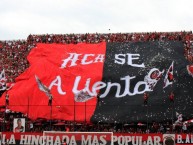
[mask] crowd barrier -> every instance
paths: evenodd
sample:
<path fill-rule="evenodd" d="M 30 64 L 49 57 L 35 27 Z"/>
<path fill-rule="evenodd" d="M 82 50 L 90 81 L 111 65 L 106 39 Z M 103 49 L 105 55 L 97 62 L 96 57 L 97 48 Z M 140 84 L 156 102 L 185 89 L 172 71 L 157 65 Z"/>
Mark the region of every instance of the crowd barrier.
<path fill-rule="evenodd" d="M 74 144 L 81 145 L 97 145 L 97 144 L 101 145 L 105 144 L 118 145 L 174 145 L 172 144 L 179 145 L 188 145 L 193 144 L 193 134 L 140 134 L 118 133 L 112 133 L 114 137 L 110 138 L 109 139 L 108 133 L 102 132 L 59 132 L 61 133 L 51 131 L 53 132 L 51 133 L 47 132 L 46 134 L 44 133 L 29 133 L 31 132 L 22 133 L 2 132 L 1 135 L 1 144 L 20 144 L 31 145 L 29 144 L 38 145 L 43 145 L 41 144 L 52 145 L 63 144 L 62 138 L 63 139 L 64 139 L 68 145 L 76 145 Z M 111 132 L 109 132 L 109 135 L 111 135 Z M 111 141 L 112 138 L 112 143 Z"/>

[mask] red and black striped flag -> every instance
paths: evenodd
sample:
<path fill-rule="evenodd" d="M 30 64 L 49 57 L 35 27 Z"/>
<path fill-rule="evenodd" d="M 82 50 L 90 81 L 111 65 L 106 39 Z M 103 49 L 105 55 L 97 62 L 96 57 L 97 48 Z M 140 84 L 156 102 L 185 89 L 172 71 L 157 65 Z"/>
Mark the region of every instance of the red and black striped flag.
<path fill-rule="evenodd" d="M 163 121 L 171 118 L 170 110 L 168 110 L 169 101 L 165 101 L 167 96 L 171 92 L 170 87 L 163 90 L 163 82 L 165 82 L 165 87 L 173 83 L 172 90 L 175 95 L 175 104 L 178 110 L 182 110 L 183 115 L 187 118 L 192 117 L 193 112 L 192 109 L 193 102 L 185 100 L 192 100 L 193 88 L 193 79 L 188 73 L 186 67 L 188 63 L 183 55 L 183 42 L 170 41 L 164 42 L 155 41 L 153 42 L 138 42 L 116 43 L 108 43 L 88 44 L 84 43 L 74 44 L 37 44 L 37 47 L 33 48 L 27 58 L 31 66 L 15 80 L 16 82 L 12 89 L 8 91 L 9 95 L 9 108 L 14 111 L 21 112 L 25 114 L 29 111 L 29 116 L 31 119 L 42 118 L 50 119 L 50 109 L 48 105 L 48 98 L 45 93 L 51 94 L 54 96 L 52 113 L 53 119 L 59 119 L 76 121 L 109 122 L 107 123 L 120 122 L 137 122 L 146 121 L 146 108 L 142 105 L 143 99 L 143 94 L 147 93 L 151 96 L 148 100 L 148 113 L 153 115 L 148 117 L 148 121 Z M 0 100 L 0 105 L 5 103 L 5 94 Z M 171 65 L 166 73 L 163 71 L 168 69 L 168 65 Z M 40 79 L 34 77 L 36 74 Z M 175 77 L 175 83 L 172 82 Z M 175 61 L 175 69 L 173 66 Z M 184 109 L 184 104 L 187 107 Z M 29 109 L 27 107 L 29 103 Z"/>

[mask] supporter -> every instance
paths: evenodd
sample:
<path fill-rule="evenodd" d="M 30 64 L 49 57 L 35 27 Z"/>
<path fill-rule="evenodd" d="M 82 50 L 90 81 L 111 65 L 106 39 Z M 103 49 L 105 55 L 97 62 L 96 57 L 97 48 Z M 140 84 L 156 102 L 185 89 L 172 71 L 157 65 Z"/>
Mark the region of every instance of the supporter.
<path fill-rule="evenodd" d="M 173 139 L 172 138 L 168 138 L 167 140 L 166 138 L 165 145 L 175 145 L 175 143 Z"/>
<path fill-rule="evenodd" d="M 67 145 L 66 138 L 62 141 L 62 145 Z"/>
<path fill-rule="evenodd" d="M 34 127 L 33 124 L 33 122 L 30 122 L 30 132 L 32 132 Z"/>
<path fill-rule="evenodd" d="M 172 91 L 169 96 L 169 99 L 171 103 L 174 103 L 174 93 Z"/>
<path fill-rule="evenodd" d="M 163 133 L 165 132 L 165 130 L 163 126 L 163 124 L 158 125 L 161 127 L 159 128 L 158 132 Z"/>
<path fill-rule="evenodd" d="M 149 95 L 146 93 L 145 92 L 143 98 L 144 96 L 144 105 L 147 105 L 148 103 L 148 101 Z"/>

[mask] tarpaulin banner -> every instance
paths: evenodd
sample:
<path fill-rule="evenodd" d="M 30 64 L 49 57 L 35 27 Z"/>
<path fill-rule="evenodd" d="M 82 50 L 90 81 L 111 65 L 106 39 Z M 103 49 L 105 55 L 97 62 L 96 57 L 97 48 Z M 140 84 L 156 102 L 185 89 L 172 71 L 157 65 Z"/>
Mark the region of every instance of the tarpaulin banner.
<path fill-rule="evenodd" d="M 72 44 L 68 45 L 52 44 L 38 44 L 37 47 L 33 48 L 27 58 L 31 66 L 22 74 L 17 78 L 14 86 L 11 90 L 7 92 L 9 95 L 9 109 L 26 114 L 28 114 L 28 118 L 35 119 L 39 118 L 54 119 L 72 120 L 79 121 L 89 121 L 96 107 L 97 98 L 95 97 L 99 90 L 94 91 L 96 95 L 86 102 L 75 101 L 75 95 L 81 90 L 85 88 L 86 81 L 88 82 L 90 87 L 96 82 L 102 80 L 102 74 L 106 48 L 106 43 L 102 43 L 98 44 L 78 44 L 76 45 Z M 49 99 L 44 92 L 40 91 L 37 84 L 35 75 L 37 76 L 45 86 L 46 86 L 52 91 L 50 91 L 53 96 L 52 104 L 52 108 L 48 105 Z M 5 105 L 5 97 L 2 97 L 0 101 L 1 105 Z"/>
<path fill-rule="evenodd" d="M 85 121 L 114 123 L 137 122 L 170 121 L 175 119 L 175 113 L 181 114 L 184 120 L 191 119 L 193 115 L 193 79 L 191 75 L 190 65 L 184 56 L 183 42 L 177 41 L 153 41 L 151 42 L 104 43 L 92 44 L 87 44 L 83 43 L 77 44 L 38 44 L 33 48 L 28 56 L 30 67 L 16 79 L 16 83 L 7 93 L 9 96 L 9 109 L 27 114 L 29 118 L 34 119 L 40 118 L 69 120 L 74 121 Z M 0 104 L 5 106 L 5 94 L 0 100 Z M 146 101 L 143 100 L 146 95 Z"/>
<path fill-rule="evenodd" d="M 102 132 L 95 132 L 97 133 L 91 132 L 62 132 L 64 133 L 55 131 L 57 132 L 47 133 L 43 135 L 43 133 L 19 133 L 3 132 L 1 135 L 1 143 L 4 144 L 6 143 L 11 144 L 24 144 L 43 145 L 41 144 L 48 145 L 58 145 L 62 144 L 64 140 L 65 140 L 68 145 L 75 145 L 73 144 L 82 145 L 96 145 L 100 144 L 100 145 L 104 144 L 104 145 L 112 143 L 115 145 L 169 145 L 188 145 L 193 144 L 193 134 L 140 134 L 118 133 L 113 133 L 112 139 L 111 136 L 111 132 L 104 133 Z"/>

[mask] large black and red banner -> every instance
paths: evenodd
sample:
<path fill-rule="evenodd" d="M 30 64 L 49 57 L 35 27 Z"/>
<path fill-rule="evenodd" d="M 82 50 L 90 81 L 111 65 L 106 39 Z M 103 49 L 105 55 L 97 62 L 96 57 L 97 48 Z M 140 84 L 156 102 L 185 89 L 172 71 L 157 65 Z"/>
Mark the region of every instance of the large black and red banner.
<path fill-rule="evenodd" d="M 26 71 L 17 78 L 14 86 L 7 93 L 9 96 L 9 109 L 27 114 L 32 119 L 42 118 L 51 119 L 59 119 L 77 121 L 118 123 L 146 121 L 150 122 L 155 121 L 168 121 L 174 119 L 176 112 L 182 115 L 184 120 L 189 119 L 193 117 L 193 79 L 187 66 L 190 65 L 184 56 L 183 47 L 183 43 L 178 41 L 154 41 L 152 42 L 103 43 L 95 44 L 85 44 L 85 43 L 65 45 L 61 44 L 38 44 L 29 54 L 28 59 L 30 66 Z M 37 76 L 39 81 L 49 89 L 52 96 L 52 103 L 50 106 L 49 95 L 39 89 L 37 82 Z M 6 104 L 5 93 L 0 100 L 1 106 Z M 144 101 L 144 96 L 147 96 L 146 101 Z"/>

